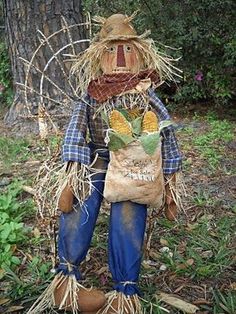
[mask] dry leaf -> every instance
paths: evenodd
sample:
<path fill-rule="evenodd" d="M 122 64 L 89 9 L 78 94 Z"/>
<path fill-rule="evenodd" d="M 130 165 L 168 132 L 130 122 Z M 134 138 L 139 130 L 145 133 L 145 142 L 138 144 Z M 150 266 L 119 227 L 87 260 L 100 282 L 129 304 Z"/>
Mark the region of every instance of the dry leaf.
<path fill-rule="evenodd" d="M 162 238 L 160 240 L 160 244 L 163 246 L 168 246 L 169 245 L 168 241 Z"/>
<path fill-rule="evenodd" d="M 194 301 L 194 304 L 197 305 L 202 305 L 203 304 L 210 305 L 213 303 L 204 299 L 196 299 L 198 300 Z"/>
<path fill-rule="evenodd" d="M 0 270 L 0 279 L 3 278 L 3 277 L 5 274 L 6 273 L 5 270 L 1 269 Z"/>
<path fill-rule="evenodd" d="M 35 227 L 33 231 L 34 236 L 35 238 L 39 238 L 41 234 L 39 229 L 36 227 Z"/>
<path fill-rule="evenodd" d="M 168 253 L 170 250 L 170 248 L 165 246 L 161 248 L 158 250 L 162 253 Z"/>
<path fill-rule="evenodd" d="M 22 188 L 24 191 L 32 195 L 35 195 L 36 193 L 35 189 L 31 188 L 33 187 L 23 185 Z"/>
<path fill-rule="evenodd" d="M 152 249 L 149 253 L 149 256 L 154 260 L 159 260 L 161 255 L 153 250 Z"/>
<path fill-rule="evenodd" d="M 182 300 L 172 295 L 171 295 L 164 293 L 159 293 L 161 294 L 157 295 L 157 298 L 166 303 L 186 313 L 191 314 L 195 314 L 199 309 L 198 307 L 192 304 Z"/>
<path fill-rule="evenodd" d="M 187 268 L 188 266 L 184 263 L 180 263 L 182 264 L 179 264 L 175 267 L 180 270 L 182 269 L 182 270 Z"/>
<path fill-rule="evenodd" d="M 181 242 L 178 246 L 178 251 L 180 254 L 185 252 L 186 251 L 187 243 L 185 242 Z"/>
<path fill-rule="evenodd" d="M 184 288 L 186 287 L 186 285 L 182 285 L 178 287 L 174 292 L 174 293 L 178 293 L 180 291 Z"/>
<path fill-rule="evenodd" d="M 198 225 L 198 223 L 190 224 L 188 222 L 186 229 L 187 231 L 191 231 L 197 227 Z"/>
<path fill-rule="evenodd" d="M 209 258 L 213 256 L 213 252 L 210 250 L 206 251 L 204 251 L 201 253 L 200 254 L 201 257 L 205 258 Z"/>
<path fill-rule="evenodd" d="M 167 268 L 168 267 L 164 264 L 162 264 L 159 269 L 161 271 L 165 271 Z"/>
<path fill-rule="evenodd" d="M 230 284 L 230 289 L 235 290 L 236 290 L 236 282 L 234 282 Z"/>
<path fill-rule="evenodd" d="M 24 307 L 22 306 L 12 306 L 8 308 L 5 313 L 10 313 L 18 311 L 24 309 Z"/>
<path fill-rule="evenodd" d="M 199 220 L 205 220 L 203 219 L 209 220 L 213 220 L 211 219 L 215 218 L 215 216 L 211 214 L 205 214 L 199 218 L 201 219 Z"/>
<path fill-rule="evenodd" d="M 6 299 L 2 298 L 4 299 L 0 299 L 0 306 L 9 302 L 10 300 L 11 299 Z"/>
<path fill-rule="evenodd" d="M 145 260 L 142 262 L 142 267 L 143 265 L 144 269 L 152 269 L 153 268 L 150 264 L 150 262 L 149 264 L 147 260 Z"/>
<path fill-rule="evenodd" d="M 194 264 L 194 259 L 188 259 L 186 262 L 186 264 L 190 266 Z"/>

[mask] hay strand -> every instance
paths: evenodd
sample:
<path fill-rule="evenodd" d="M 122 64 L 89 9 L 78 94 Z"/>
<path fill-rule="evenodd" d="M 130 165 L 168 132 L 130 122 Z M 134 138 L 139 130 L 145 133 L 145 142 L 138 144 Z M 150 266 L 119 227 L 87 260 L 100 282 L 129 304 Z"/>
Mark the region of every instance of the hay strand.
<path fill-rule="evenodd" d="M 46 310 L 52 311 L 55 307 L 55 298 L 54 294 L 57 289 L 67 280 L 67 288 L 65 292 L 64 296 L 60 304 L 61 305 L 57 305 L 58 309 L 62 310 L 66 308 L 70 308 L 70 312 L 73 314 L 77 314 L 81 311 L 79 311 L 78 299 L 77 294 L 80 289 L 85 289 L 81 284 L 80 285 L 74 275 L 66 276 L 59 272 L 55 277 L 51 283 L 46 289 L 39 297 L 31 307 L 26 314 L 37 314 L 42 313 Z M 68 305 L 68 299 L 72 301 Z"/>

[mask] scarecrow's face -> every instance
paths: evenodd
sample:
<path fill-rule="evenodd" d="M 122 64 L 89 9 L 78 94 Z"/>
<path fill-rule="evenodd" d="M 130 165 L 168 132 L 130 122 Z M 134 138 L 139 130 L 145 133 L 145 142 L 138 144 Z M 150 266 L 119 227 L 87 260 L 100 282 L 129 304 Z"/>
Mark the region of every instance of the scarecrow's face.
<path fill-rule="evenodd" d="M 104 52 L 101 59 L 101 68 L 104 74 L 125 73 L 137 73 L 141 70 L 143 62 L 139 52 L 135 46 L 131 43 L 127 41 L 113 41 L 108 43 Z"/>

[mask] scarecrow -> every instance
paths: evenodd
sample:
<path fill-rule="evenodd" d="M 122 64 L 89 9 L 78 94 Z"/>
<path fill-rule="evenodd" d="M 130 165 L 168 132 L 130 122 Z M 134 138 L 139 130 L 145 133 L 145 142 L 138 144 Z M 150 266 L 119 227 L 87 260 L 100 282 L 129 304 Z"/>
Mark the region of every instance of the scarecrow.
<path fill-rule="evenodd" d="M 180 203 L 180 196 L 178 192 L 181 169 L 181 158 L 170 117 L 164 105 L 153 90 L 174 76 L 179 71 L 173 66 L 171 58 L 158 53 L 153 41 L 147 38 L 148 33 L 139 36 L 131 24 L 134 15 L 130 17 L 120 14 L 115 14 L 106 19 L 100 17 L 95 20 L 102 25 L 100 32 L 88 49 L 79 55 L 72 69 L 72 74 L 78 78 L 77 84 L 83 95 L 81 99 L 74 101 L 74 111 L 65 134 L 62 157 L 66 165 L 66 177 L 61 188 L 58 206 L 62 213 L 60 217 L 58 243 L 59 263 L 54 280 L 29 311 L 29 313 L 39 313 L 48 308 L 55 308 L 76 313 L 142 313 L 139 297 L 138 281 L 139 277 L 148 207 L 163 208 L 168 219 L 175 220 Z M 81 282 L 82 278 L 79 267 L 88 252 L 103 196 L 111 203 L 109 229 L 108 255 L 109 267 L 114 283 L 114 290 L 106 295 L 100 290 L 84 287 Z"/>

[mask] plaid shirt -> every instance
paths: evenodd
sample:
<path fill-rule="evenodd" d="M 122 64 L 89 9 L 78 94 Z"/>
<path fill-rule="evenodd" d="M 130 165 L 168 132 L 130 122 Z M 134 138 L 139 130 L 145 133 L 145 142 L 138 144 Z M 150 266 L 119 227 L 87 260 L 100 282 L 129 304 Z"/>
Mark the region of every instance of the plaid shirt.
<path fill-rule="evenodd" d="M 101 148 L 107 150 L 107 148 L 104 142 L 107 126 L 100 114 L 96 115 L 99 104 L 93 99 L 86 95 L 83 101 L 75 102 L 75 108 L 65 135 L 63 147 L 63 162 L 73 161 L 88 165 L 91 163 L 91 146 L 86 142 L 87 134 L 87 130 L 88 128 L 91 141 L 96 148 Z M 175 135 L 173 125 L 162 129 L 162 134 L 163 138 L 162 145 L 163 170 L 164 174 L 171 174 L 181 170 L 182 161 L 182 157 L 180 153 Z M 162 102 L 156 95 L 152 89 L 149 89 L 148 93 L 150 98 L 150 105 L 156 112 L 160 121 L 171 120 L 167 110 Z"/>

